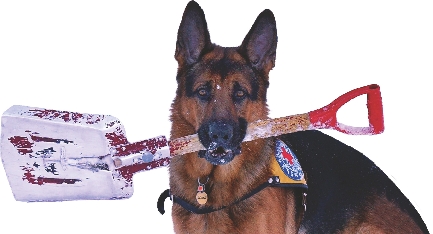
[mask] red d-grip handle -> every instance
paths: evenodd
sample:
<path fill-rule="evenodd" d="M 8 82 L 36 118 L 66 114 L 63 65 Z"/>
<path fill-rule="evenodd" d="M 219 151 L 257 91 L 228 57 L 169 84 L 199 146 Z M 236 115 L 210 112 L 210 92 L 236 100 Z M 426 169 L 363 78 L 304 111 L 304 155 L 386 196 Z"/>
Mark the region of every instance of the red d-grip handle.
<path fill-rule="evenodd" d="M 310 122 L 315 128 L 328 129 L 333 129 L 347 134 L 356 135 L 368 135 L 379 134 L 384 131 L 384 124 L 382 100 L 379 85 L 375 84 L 365 86 L 348 92 L 342 95 L 326 106 L 317 110 L 309 112 Z M 356 127 L 348 126 L 338 122 L 336 116 L 338 110 L 345 104 L 351 100 L 363 94 L 367 94 L 367 105 L 368 111 L 369 127 Z"/>

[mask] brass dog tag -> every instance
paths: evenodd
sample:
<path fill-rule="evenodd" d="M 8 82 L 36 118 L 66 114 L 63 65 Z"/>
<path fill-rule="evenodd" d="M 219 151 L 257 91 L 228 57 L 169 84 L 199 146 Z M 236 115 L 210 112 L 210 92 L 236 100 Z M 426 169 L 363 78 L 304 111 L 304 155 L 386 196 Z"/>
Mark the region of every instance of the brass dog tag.
<path fill-rule="evenodd" d="M 205 184 L 200 183 L 199 178 L 198 180 L 198 184 L 196 199 L 199 204 L 202 205 L 206 204 L 208 197 L 206 192 L 205 191 Z"/>
<path fill-rule="evenodd" d="M 199 204 L 202 205 L 206 204 L 208 198 L 206 193 L 202 191 L 198 191 L 200 192 L 197 192 L 196 199 Z"/>

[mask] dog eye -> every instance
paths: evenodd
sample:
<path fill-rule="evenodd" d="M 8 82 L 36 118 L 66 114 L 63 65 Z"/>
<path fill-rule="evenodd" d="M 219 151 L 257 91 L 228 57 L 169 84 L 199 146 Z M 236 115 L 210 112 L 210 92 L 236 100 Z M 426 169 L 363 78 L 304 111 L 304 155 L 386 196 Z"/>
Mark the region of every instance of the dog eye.
<path fill-rule="evenodd" d="M 235 82 L 233 87 L 233 91 L 232 96 L 233 100 L 237 102 L 241 102 L 246 99 L 245 98 L 249 97 L 249 95 L 245 88 L 241 86 L 238 82 Z"/>
<path fill-rule="evenodd" d="M 243 90 L 240 90 L 236 91 L 235 95 L 237 98 L 241 98 L 245 96 L 245 92 Z"/>
<path fill-rule="evenodd" d="M 198 90 L 198 94 L 202 97 L 206 97 L 208 95 L 208 91 L 206 89 L 202 88 Z"/>
<path fill-rule="evenodd" d="M 197 90 L 196 89 L 196 94 L 199 99 L 208 101 L 208 99 L 209 99 L 211 95 L 210 91 L 208 87 L 202 87 Z"/>

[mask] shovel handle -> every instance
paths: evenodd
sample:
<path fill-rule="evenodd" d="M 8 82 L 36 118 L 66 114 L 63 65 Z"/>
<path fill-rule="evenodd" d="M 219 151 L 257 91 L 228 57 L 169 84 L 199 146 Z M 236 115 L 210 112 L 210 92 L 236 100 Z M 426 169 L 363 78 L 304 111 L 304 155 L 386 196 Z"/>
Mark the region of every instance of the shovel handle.
<path fill-rule="evenodd" d="M 326 106 L 317 110 L 309 112 L 310 122 L 313 128 L 322 129 L 333 129 L 351 135 L 370 135 L 379 134 L 384 131 L 384 122 L 382 101 L 379 84 L 373 84 L 355 89 L 342 95 Z M 368 111 L 369 127 L 353 127 L 338 122 L 336 115 L 338 110 L 345 104 L 351 100 L 363 94 L 367 94 L 367 107 Z"/>

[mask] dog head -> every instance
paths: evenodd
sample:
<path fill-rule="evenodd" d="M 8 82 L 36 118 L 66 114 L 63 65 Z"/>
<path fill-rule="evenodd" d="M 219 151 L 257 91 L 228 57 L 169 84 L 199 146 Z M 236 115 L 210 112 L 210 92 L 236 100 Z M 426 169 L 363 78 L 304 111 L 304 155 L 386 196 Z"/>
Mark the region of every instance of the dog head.
<path fill-rule="evenodd" d="M 265 10 L 259 15 L 240 46 L 232 48 L 218 46 L 212 43 L 203 11 L 196 2 L 190 1 L 186 8 L 178 32 L 175 57 L 178 63 L 178 69 L 177 80 L 178 84 L 177 95 L 172 107 L 172 137 L 178 137 L 198 133 L 199 138 L 206 150 L 199 152 L 199 156 L 204 158 L 213 165 L 227 164 L 237 155 L 241 153 L 241 142 L 245 136 L 248 123 L 267 117 L 268 113 L 266 102 L 266 90 L 269 84 L 268 79 L 269 71 L 274 67 L 277 42 L 277 33 L 275 20 L 273 14 L 270 10 Z"/>

